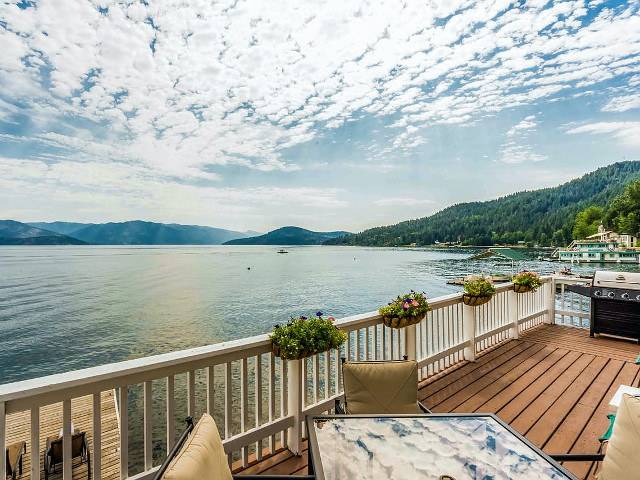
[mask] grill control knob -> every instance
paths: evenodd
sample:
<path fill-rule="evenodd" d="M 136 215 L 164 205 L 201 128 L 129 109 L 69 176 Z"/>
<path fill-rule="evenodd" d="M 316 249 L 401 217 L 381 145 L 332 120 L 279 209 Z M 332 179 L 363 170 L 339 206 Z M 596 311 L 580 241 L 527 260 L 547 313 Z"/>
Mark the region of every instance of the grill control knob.
<path fill-rule="evenodd" d="M 614 298 L 615 297 L 615 293 L 613 292 L 609 292 L 607 296 L 610 298 Z"/>
<path fill-rule="evenodd" d="M 640 294 L 636 296 L 636 300 L 639 300 L 640 302 Z"/>
<path fill-rule="evenodd" d="M 602 296 L 602 292 L 600 290 L 596 290 L 594 293 L 594 297 L 595 296 L 599 297 Z"/>
<path fill-rule="evenodd" d="M 630 297 L 628 293 L 623 293 L 621 296 L 623 299 L 628 300 Z"/>

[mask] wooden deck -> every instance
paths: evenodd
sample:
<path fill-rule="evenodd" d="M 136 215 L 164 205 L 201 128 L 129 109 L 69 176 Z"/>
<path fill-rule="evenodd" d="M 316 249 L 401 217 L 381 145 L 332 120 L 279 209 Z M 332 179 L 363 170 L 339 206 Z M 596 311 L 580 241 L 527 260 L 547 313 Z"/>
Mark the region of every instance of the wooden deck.
<path fill-rule="evenodd" d="M 119 430 L 115 402 L 115 391 L 102 392 L 101 401 L 102 429 L 102 454 L 101 458 L 102 472 L 101 479 L 116 479 L 120 477 L 119 454 Z M 23 474 L 20 479 L 30 479 L 31 459 L 30 428 L 30 411 L 25 411 L 8 415 L 7 422 L 7 444 L 20 441 L 27 441 L 27 453 L 23 457 Z M 62 425 L 62 403 L 45 406 L 40 409 L 40 445 L 39 449 L 40 471 L 40 477 L 44 478 L 42 461 L 47 438 L 58 434 Z M 87 432 L 89 448 L 93 448 L 93 435 L 92 396 L 87 396 L 71 400 L 72 421 L 76 432 L 82 431 Z M 87 479 L 87 463 L 73 469 L 73 479 Z M 63 474 L 59 473 L 50 478 L 61 479 Z M 59 466 L 58 472 L 62 471 Z"/>
<path fill-rule="evenodd" d="M 520 339 L 506 341 L 479 356 L 476 362 L 466 362 L 422 383 L 419 392 L 420 400 L 435 412 L 493 412 L 548 453 L 595 453 L 599 445 L 598 439 L 608 428 L 608 403 L 620 384 L 635 385 L 640 381 L 640 366 L 634 364 L 640 352 L 640 346 L 634 342 L 601 338 L 590 339 L 586 330 L 556 325 L 541 325 L 521 335 Z M 307 447 L 305 442 L 302 456 L 296 457 L 286 450 L 275 454 L 239 472 L 250 474 L 307 474 Z M 564 465 L 580 478 L 593 478 L 593 464 L 585 462 Z"/>

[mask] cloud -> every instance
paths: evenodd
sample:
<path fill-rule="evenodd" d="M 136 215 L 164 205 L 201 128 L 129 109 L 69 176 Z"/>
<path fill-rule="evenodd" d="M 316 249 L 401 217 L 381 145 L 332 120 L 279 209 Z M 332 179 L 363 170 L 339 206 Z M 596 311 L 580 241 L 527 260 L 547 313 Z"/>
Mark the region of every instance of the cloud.
<path fill-rule="evenodd" d="M 432 201 L 434 200 L 426 199 L 411 198 L 405 197 L 398 198 L 384 198 L 377 200 L 373 201 L 374 204 L 380 206 L 412 206 L 432 204 L 436 202 Z"/>
<path fill-rule="evenodd" d="M 568 130 L 567 134 L 581 134 L 586 133 L 600 135 L 608 135 L 620 141 L 623 145 L 636 148 L 640 146 L 640 122 L 598 122 L 596 123 L 588 124 Z"/>
<path fill-rule="evenodd" d="M 521 145 L 514 142 L 507 142 L 501 146 L 501 157 L 499 161 L 509 164 L 515 164 L 531 162 L 540 162 L 549 158 L 545 155 L 535 153 L 532 146 L 528 145 Z"/>

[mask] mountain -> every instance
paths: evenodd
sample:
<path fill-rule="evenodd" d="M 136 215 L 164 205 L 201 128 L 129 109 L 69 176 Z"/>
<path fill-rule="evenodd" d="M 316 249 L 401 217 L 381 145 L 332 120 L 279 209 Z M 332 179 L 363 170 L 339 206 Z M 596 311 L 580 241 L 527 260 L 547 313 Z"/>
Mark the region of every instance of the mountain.
<path fill-rule="evenodd" d="M 286 226 L 272 231 L 264 235 L 254 237 L 237 239 L 225 242 L 224 245 L 318 245 L 328 240 L 348 234 L 348 232 L 341 231 L 333 232 L 316 232 L 298 227 L 290 226 Z"/>
<path fill-rule="evenodd" d="M 246 233 L 203 226 L 155 223 L 140 221 L 129 221 L 118 223 L 94 224 L 71 232 L 74 237 L 93 244 L 106 245 L 214 245 L 221 244 L 229 240 L 247 237 Z"/>
<path fill-rule="evenodd" d="M 68 235 L 72 234 L 73 232 L 86 227 L 93 225 L 95 225 L 91 223 L 87 223 L 65 222 L 55 221 L 57 222 L 25 222 L 29 225 L 39 228 L 51 231 L 59 234 Z"/>
<path fill-rule="evenodd" d="M 81 245 L 87 242 L 51 231 L 39 228 L 23 223 L 11 220 L 0 220 L 0 245 Z"/>
<path fill-rule="evenodd" d="M 567 245 L 571 240 L 576 214 L 590 206 L 606 206 L 617 196 L 624 192 L 626 185 L 640 178 L 640 160 L 614 163 L 557 187 L 515 193 L 492 201 L 462 203 L 454 205 L 427 217 L 406 221 L 390 226 L 371 228 L 360 233 L 328 240 L 325 244 L 341 245 L 392 246 L 413 244 L 432 244 L 436 242 L 454 242 L 460 240 L 463 244 L 476 245 L 515 244 L 521 240 L 529 244 L 550 245 Z"/>

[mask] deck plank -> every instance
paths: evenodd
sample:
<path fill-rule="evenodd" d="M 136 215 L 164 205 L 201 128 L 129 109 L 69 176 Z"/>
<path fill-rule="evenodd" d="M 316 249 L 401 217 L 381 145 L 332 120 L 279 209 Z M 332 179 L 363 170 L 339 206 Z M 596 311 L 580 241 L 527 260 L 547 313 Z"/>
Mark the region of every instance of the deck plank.
<path fill-rule="evenodd" d="M 478 411 L 495 413 L 534 443 L 549 453 L 594 453 L 599 445 L 598 438 L 607 428 L 608 404 L 619 385 L 636 385 L 640 380 L 640 366 L 635 364 L 640 348 L 636 343 L 603 337 L 589 338 L 587 330 L 557 325 L 542 325 L 522 334 L 518 340 L 507 340 L 478 357 L 476 362 L 463 362 L 420 383 L 419 399 L 437 412 L 464 411 Z M 297 458 L 288 451 L 283 451 L 254 465 L 243 472 L 253 473 L 307 474 L 306 442 L 303 455 Z M 581 479 L 593 479 L 593 464 L 589 462 L 577 462 L 564 465 Z"/>

